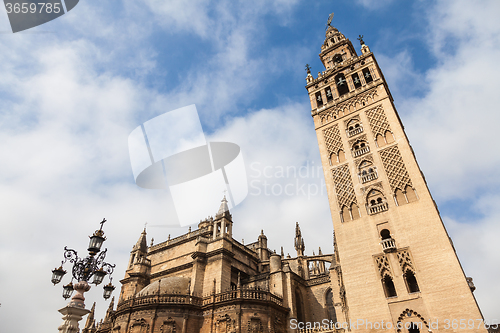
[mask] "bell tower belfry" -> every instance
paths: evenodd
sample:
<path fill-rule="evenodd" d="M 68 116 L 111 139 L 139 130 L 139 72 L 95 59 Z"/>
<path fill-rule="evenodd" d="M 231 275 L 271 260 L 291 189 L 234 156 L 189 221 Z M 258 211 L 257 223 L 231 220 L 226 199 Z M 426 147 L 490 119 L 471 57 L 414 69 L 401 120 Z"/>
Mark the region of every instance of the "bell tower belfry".
<path fill-rule="evenodd" d="M 412 150 L 395 107 L 387 83 L 373 54 L 360 35 L 361 55 L 357 54 L 350 40 L 330 24 L 330 19 L 319 56 L 325 68 L 314 78 L 307 64 L 306 88 L 309 95 L 326 184 L 345 290 L 342 295 L 333 295 L 335 303 L 345 296 L 347 316 L 353 321 L 352 332 L 466 332 L 460 323 L 472 319 L 477 323 L 483 318 L 468 282 Z M 486 332 L 484 326 L 476 327 L 474 332 Z"/>

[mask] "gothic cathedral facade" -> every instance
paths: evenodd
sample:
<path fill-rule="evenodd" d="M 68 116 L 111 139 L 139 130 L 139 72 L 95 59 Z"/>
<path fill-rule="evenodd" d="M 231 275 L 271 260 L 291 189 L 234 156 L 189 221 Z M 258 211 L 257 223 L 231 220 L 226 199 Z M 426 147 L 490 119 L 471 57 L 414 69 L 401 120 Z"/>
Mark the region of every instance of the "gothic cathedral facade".
<path fill-rule="evenodd" d="M 370 324 L 392 323 L 395 332 L 463 332 L 471 329 L 451 327 L 451 323 L 473 320 L 477 323 L 482 317 L 474 296 L 472 279 L 466 277 L 416 159 L 394 105 L 388 86 L 373 54 L 360 35 L 361 55 L 357 54 L 351 42 L 337 29 L 329 25 L 319 56 L 325 68 L 315 79 L 307 66 L 306 88 L 309 94 L 335 232 L 336 252 L 343 276 L 349 320 L 368 323 L 352 330 L 356 332 L 387 332 L 387 328 L 370 330 Z M 475 327 L 474 332 L 486 332 L 484 327 Z"/>

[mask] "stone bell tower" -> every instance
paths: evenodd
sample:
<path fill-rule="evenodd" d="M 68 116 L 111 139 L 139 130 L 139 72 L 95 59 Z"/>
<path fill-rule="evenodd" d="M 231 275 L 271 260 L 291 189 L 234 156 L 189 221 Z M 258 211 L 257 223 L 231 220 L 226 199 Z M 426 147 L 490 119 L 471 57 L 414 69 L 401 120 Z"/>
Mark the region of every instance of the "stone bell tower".
<path fill-rule="evenodd" d="M 325 69 L 314 78 L 307 64 L 306 88 L 309 94 L 326 183 L 346 295 L 334 295 L 335 302 L 345 296 L 347 303 L 347 311 L 354 332 L 470 332 L 470 328 L 461 324 L 475 321 L 474 332 L 486 332 L 485 328 L 477 325 L 482 316 L 472 292 L 473 287 L 465 275 L 405 133 L 387 84 L 373 54 L 360 35 L 361 55 L 357 54 L 350 40 L 328 23 L 325 39 L 319 55 Z"/>

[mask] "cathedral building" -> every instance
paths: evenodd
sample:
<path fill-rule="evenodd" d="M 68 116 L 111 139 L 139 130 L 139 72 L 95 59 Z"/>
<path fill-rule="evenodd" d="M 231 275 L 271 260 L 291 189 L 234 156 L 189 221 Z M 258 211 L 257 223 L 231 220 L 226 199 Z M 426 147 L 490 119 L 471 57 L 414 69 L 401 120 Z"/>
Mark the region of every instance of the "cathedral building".
<path fill-rule="evenodd" d="M 295 227 L 295 247 L 297 254 L 293 259 L 290 255 L 278 254 L 268 249 L 267 238 L 262 231 L 256 242 L 243 245 L 232 237 L 232 216 L 224 197 L 216 215 L 199 223 L 198 229 L 156 245 L 147 246 L 145 229 L 131 252 L 130 259 L 116 307 L 113 299 L 103 321 L 96 328 L 93 310 L 89 315 L 83 333 L 117 333 L 228 332 L 288 332 L 290 319 L 295 319 L 299 323 L 307 320 L 335 322 L 340 319 L 344 320 L 345 299 L 338 299 L 336 295 L 342 294 L 342 285 L 333 254 L 323 254 L 320 247 L 317 255 L 309 256 L 304 255 L 305 245 L 298 222 Z"/>
<path fill-rule="evenodd" d="M 116 305 L 112 302 L 103 321 L 96 325 L 92 311 L 88 318 L 83 333 L 134 333 L 305 332 L 321 331 L 328 332 L 486 332 L 485 327 L 477 324 L 483 318 L 474 297 L 472 279 L 466 277 L 405 133 L 386 81 L 373 54 L 360 36 L 361 51 L 358 55 L 351 41 L 329 23 L 319 56 L 325 68 L 314 78 L 307 65 L 306 89 L 309 95 L 327 189 L 334 229 L 334 254 L 304 255 L 305 245 L 298 222 L 295 231 L 296 258 L 268 250 L 266 237 L 262 231 L 255 243 L 243 244 L 235 240 L 232 233 L 233 220 L 224 197 L 216 215 L 199 223 L 196 230 L 148 247 L 145 230 L 132 250 Z M 476 324 L 471 331 L 470 320 Z"/>

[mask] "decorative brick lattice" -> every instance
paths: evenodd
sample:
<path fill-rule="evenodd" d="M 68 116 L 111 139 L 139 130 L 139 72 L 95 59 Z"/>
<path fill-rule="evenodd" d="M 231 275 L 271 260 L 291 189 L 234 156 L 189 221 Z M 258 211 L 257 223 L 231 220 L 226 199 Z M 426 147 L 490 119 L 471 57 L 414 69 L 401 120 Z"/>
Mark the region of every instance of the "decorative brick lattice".
<path fill-rule="evenodd" d="M 334 154 L 338 154 L 338 152 L 341 148 L 343 151 L 343 147 L 341 139 L 339 130 L 338 125 L 334 125 L 324 130 L 324 137 L 327 149 L 329 153 L 329 154 L 334 153 Z"/>
<path fill-rule="evenodd" d="M 366 105 L 373 103 L 378 95 L 377 88 L 375 87 L 365 92 L 351 98 L 344 102 L 339 103 L 332 108 L 325 109 L 325 110 L 320 112 L 320 118 L 322 124 L 344 116 L 360 109 Z"/>
<path fill-rule="evenodd" d="M 399 252 L 398 251 L 397 255 L 399 263 L 403 272 L 405 272 L 408 268 L 412 271 L 414 271 L 414 269 L 410 255 L 408 251 L 407 250 L 403 250 Z"/>
<path fill-rule="evenodd" d="M 370 126 L 374 136 L 375 137 L 380 134 L 380 135 L 385 136 L 385 131 L 390 131 L 390 127 L 383 109 L 381 105 L 366 111 L 366 114 L 369 120 Z"/>
<path fill-rule="evenodd" d="M 375 257 L 376 262 L 380 275 L 382 278 L 386 275 L 388 275 L 392 277 L 392 274 L 390 266 L 387 257 L 384 255 L 380 255 L 382 256 Z"/>
<path fill-rule="evenodd" d="M 412 183 L 398 148 L 397 145 L 388 148 L 380 151 L 380 155 L 382 159 L 385 169 L 392 191 L 395 192 L 397 188 L 404 190 L 407 185 L 412 187 Z"/>
<path fill-rule="evenodd" d="M 352 203 L 357 203 L 352 181 L 348 166 L 344 164 L 343 166 L 336 168 L 332 170 L 332 174 L 335 186 L 335 190 L 337 194 L 337 200 L 341 210 L 343 206 L 350 207 Z"/>

